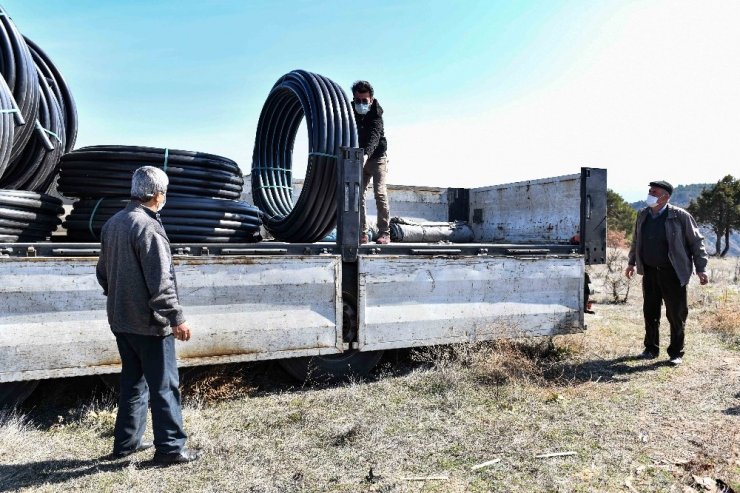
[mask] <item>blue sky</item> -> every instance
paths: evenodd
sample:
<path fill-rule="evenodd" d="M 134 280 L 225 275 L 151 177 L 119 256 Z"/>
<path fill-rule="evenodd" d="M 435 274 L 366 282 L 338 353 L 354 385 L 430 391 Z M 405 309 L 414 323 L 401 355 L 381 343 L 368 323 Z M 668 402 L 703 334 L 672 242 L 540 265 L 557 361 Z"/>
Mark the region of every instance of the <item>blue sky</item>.
<path fill-rule="evenodd" d="M 138 144 L 212 152 L 235 159 L 248 174 L 257 119 L 271 86 L 283 74 L 299 68 L 321 73 L 348 89 L 355 79 L 370 79 L 385 110 L 391 183 L 443 186 L 478 186 L 574 173 L 582 166 L 607 167 L 610 186 L 630 200 L 641 199 L 651 179 L 667 179 L 675 184 L 716 181 L 726 174 L 740 175 L 740 68 L 740 3 L 731 1 L 693 2 L 679 0 L 422 2 L 238 1 L 191 2 L 6 0 L 3 4 L 22 32 L 43 47 L 63 73 L 77 101 L 80 123 L 78 146 L 98 144 Z M 301 130 L 294 155 L 297 172 L 305 168 L 305 138 Z"/>

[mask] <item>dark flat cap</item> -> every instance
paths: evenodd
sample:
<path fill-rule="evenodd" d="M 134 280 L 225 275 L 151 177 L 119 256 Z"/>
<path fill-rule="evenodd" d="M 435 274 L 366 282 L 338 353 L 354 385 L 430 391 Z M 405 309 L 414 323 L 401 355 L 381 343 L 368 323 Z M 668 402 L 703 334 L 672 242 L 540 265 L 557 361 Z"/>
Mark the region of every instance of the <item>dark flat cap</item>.
<path fill-rule="evenodd" d="M 653 181 L 648 184 L 650 185 L 648 186 L 661 188 L 668 192 L 669 195 L 672 195 L 673 191 L 673 186 L 669 183 L 666 181 L 661 180 L 659 181 Z"/>

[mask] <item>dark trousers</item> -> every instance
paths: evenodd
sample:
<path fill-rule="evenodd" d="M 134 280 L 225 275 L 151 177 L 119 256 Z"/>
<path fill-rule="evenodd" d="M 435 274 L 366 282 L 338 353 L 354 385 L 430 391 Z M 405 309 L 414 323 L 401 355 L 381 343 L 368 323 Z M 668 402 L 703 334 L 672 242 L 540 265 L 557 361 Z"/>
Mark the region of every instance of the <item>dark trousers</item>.
<path fill-rule="evenodd" d="M 115 333 L 122 364 L 119 405 L 115 426 L 113 453 L 119 453 L 134 450 L 139 444 L 145 431 L 148 405 L 151 401 L 152 425 L 156 450 L 162 453 L 177 453 L 183 449 L 187 436 L 183 429 L 179 383 L 175 351 L 175 340 L 173 335 L 162 337 L 123 333 Z"/>
<path fill-rule="evenodd" d="M 661 314 L 661 305 L 665 301 L 666 315 L 670 325 L 670 344 L 667 350 L 669 357 L 681 357 L 684 353 L 684 332 L 688 311 L 686 286 L 682 286 L 673 268 L 657 268 L 645 266 L 642 284 L 644 301 L 643 308 L 646 332 L 644 341 L 645 349 L 656 355 L 659 353 L 659 330 Z"/>

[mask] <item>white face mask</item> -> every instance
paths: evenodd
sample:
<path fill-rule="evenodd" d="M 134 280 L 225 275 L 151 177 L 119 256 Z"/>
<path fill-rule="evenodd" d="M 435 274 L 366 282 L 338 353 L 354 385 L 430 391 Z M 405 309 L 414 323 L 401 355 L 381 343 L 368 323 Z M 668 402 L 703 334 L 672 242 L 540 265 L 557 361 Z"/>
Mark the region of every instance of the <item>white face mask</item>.
<path fill-rule="evenodd" d="M 162 210 L 166 203 L 166 195 L 164 199 L 162 202 L 157 208 L 157 212 L 160 212 Z"/>
<path fill-rule="evenodd" d="M 655 207 L 657 204 L 659 199 L 657 197 L 650 195 L 648 195 L 646 199 L 646 202 L 649 207 Z"/>

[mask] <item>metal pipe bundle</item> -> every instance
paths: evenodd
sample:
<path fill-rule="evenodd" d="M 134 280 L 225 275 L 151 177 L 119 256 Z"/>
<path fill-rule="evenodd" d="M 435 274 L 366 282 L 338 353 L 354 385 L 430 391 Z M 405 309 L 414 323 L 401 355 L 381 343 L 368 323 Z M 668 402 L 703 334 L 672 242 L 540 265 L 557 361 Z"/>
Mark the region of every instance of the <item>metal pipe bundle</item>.
<path fill-rule="evenodd" d="M 264 105 L 259 120 L 254 147 L 252 167 L 252 191 L 255 204 L 265 215 L 265 227 L 276 239 L 291 242 L 313 242 L 324 238 L 336 225 L 336 198 L 337 158 L 341 146 L 357 147 L 358 136 L 350 101 L 340 86 L 324 76 L 297 69 L 281 77 L 272 88 Z M 292 151 L 297 129 L 305 116 L 309 138 L 309 158 L 303 189 L 294 205 L 292 195 Z"/>

